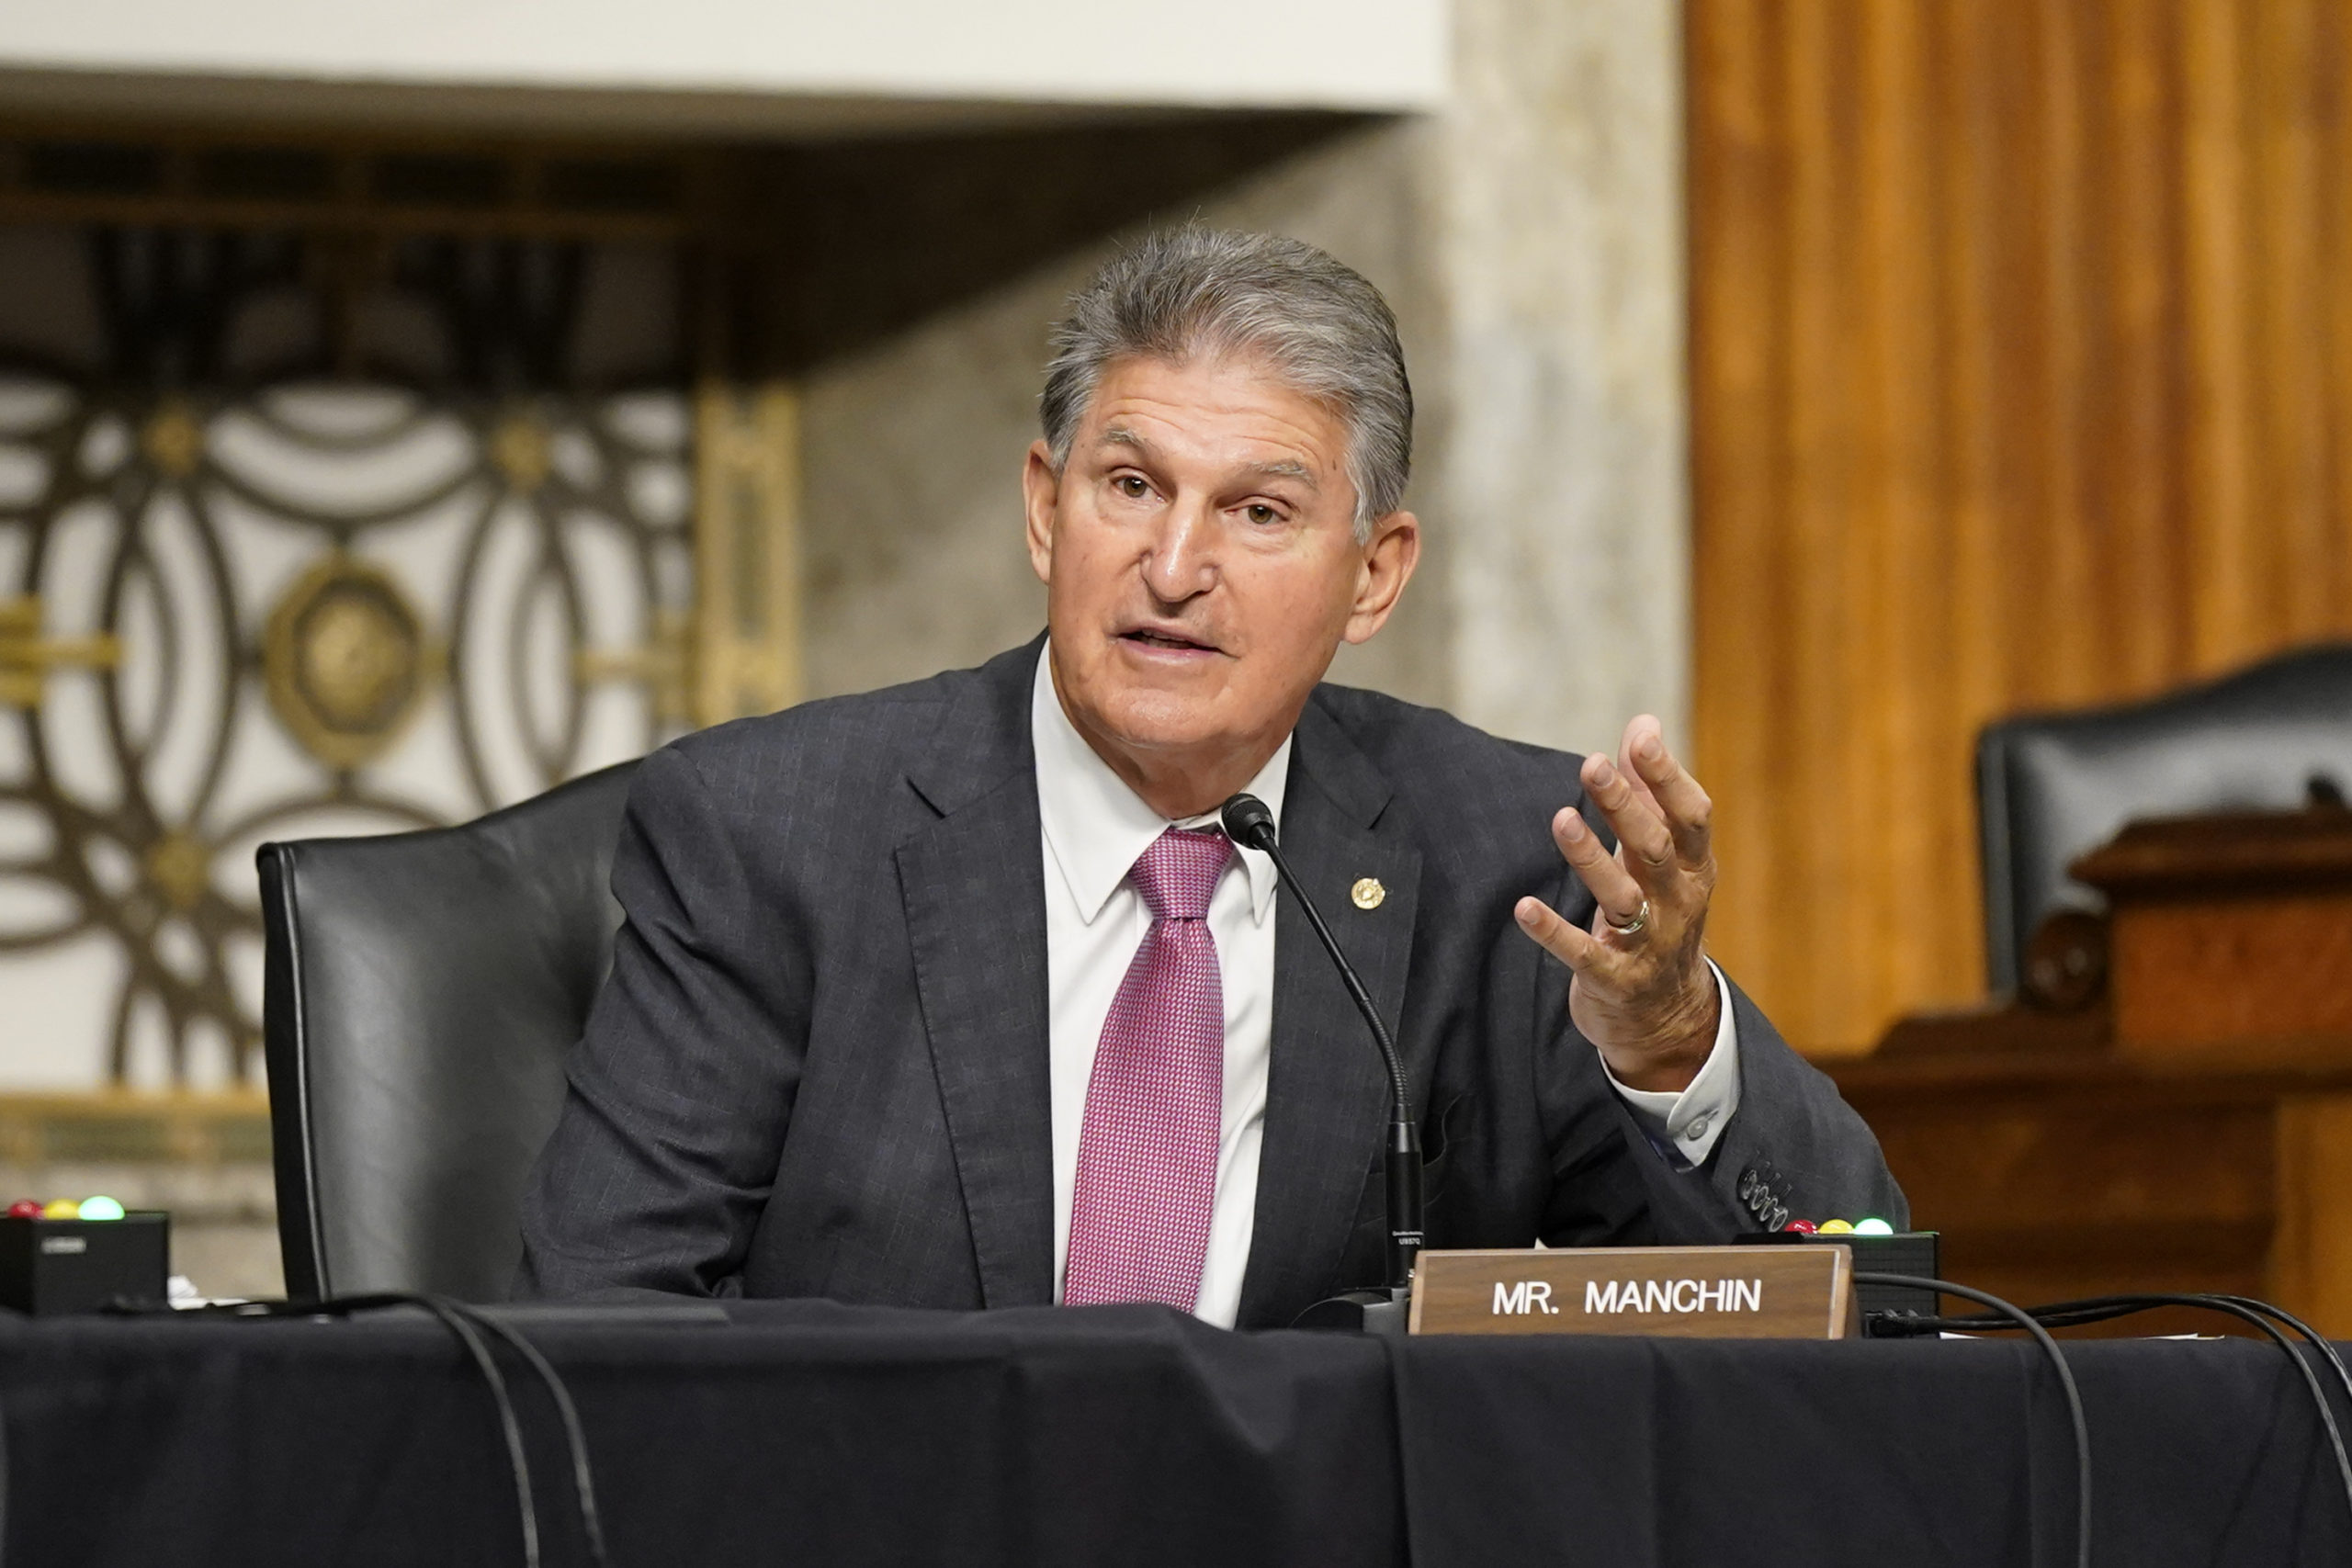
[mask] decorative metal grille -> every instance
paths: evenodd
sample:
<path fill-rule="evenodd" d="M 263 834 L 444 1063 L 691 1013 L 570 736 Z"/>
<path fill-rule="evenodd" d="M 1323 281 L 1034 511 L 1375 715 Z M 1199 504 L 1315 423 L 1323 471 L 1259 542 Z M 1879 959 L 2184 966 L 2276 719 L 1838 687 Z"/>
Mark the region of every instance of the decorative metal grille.
<path fill-rule="evenodd" d="M 119 227 L 8 236 L 46 254 L 67 330 L 19 319 L 0 341 L 0 974 L 51 959 L 48 987 L 106 982 L 102 1077 L 113 1082 L 213 1082 L 254 1077 L 261 967 L 251 852 L 265 839 L 456 821 L 648 748 L 685 724 L 695 562 L 692 402 L 677 355 L 673 263 L 667 252 L 548 240 L 388 238 L 363 246 L 322 236 Z"/>

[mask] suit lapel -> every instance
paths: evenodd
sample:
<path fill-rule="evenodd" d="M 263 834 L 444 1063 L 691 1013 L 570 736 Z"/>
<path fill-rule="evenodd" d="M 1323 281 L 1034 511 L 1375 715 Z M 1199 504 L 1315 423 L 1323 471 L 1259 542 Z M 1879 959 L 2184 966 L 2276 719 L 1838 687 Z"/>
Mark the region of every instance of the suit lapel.
<path fill-rule="evenodd" d="M 1039 645 L 1034 643 L 978 671 L 972 686 L 944 713 L 929 761 L 910 779 L 942 818 L 899 846 L 896 856 L 922 1010 L 973 1240 L 983 1300 L 990 1307 L 1050 1303 L 1052 1289 L 1052 1166 L 1048 987 L 1040 826 L 1027 719 L 1029 685 Z"/>
<path fill-rule="evenodd" d="M 1294 897 L 1278 896 L 1272 1052 L 1253 1234 L 1238 1317 L 1245 1325 L 1283 1317 L 1336 1289 L 1380 1282 L 1339 1277 L 1366 1187 L 1380 1160 L 1389 1095 L 1377 1049 Z M 1280 835 L 1292 870 L 1311 893 L 1393 1032 L 1398 1032 L 1417 907 L 1420 856 L 1394 818 L 1382 821 L 1391 793 L 1383 777 L 1317 704 L 1311 702 L 1299 720 Z M 1381 882 L 1385 894 L 1373 910 L 1358 908 L 1350 893 L 1366 876 Z"/>

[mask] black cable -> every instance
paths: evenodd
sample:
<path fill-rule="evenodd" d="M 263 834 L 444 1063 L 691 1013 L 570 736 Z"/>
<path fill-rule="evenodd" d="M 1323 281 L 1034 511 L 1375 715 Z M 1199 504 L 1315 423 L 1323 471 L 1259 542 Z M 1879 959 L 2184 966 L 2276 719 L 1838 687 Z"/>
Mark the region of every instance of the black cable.
<path fill-rule="evenodd" d="M 2329 1441 L 2344 1489 L 2347 1508 L 2352 1510 L 2352 1457 L 2348 1457 L 2343 1435 L 2321 1383 L 2306 1359 L 2278 1327 L 2267 1321 L 2262 1310 L 2233 1298 L 2217 1295 L 2200 1295 L 2182 1300 L 2180 1304 L 2199 1306 L 2226 1313 L 2254 1325 L 2276 1344 L 2304 1381 Z"/>
<path fill-rule="evenodd" d="M 2217 1297 L 2261 1313 L 2290 1326 L 2317 1349 L 2329 1364 L 2346 1395 L 2347 1404 L 2352 1404 L 2352 1372 L 2325 1337 L 2302 1320 L 2280 1308 L 2255 1298 L 2223 1294 Z"/>
<path fill-rule="evenodd" d="M 2333 1452 L 2348 1508 L 2352 1508 L 2352 1464 L 2338 1424 L 2316 1373 L 2292 1343 L 2268 1319 L 2274 1317 L 2290 1324 L 2304 1337 L 2317 1343 L 2340 1377 L 2352 1388 L 2352 1380 L 2333 1349 L 2314 1330 L 2282 1310 L 2252 1298 L 2200 1293 L 2135 1292 L 2059 1303 L 2028 1310 L 2032 1317 L 2046 1326 L 2075 1326 L 2167 1306 L 2218 1312 L 2250 1324 L 2272 1341 L 2301 1377 Z M 1950 1320 L 1961 1332 L 2006 1329 L 2009 1325 L 1990 1317 Z"/>
<path fill-rule="evenodd" d="M 1337 969 L 1353 1004 L 1368 1026 L 1390 1081 L 1393 1114 L 1399 1120 L 1409 1120 L 1412 1097 L 1408 1076 L 1394 1040 L 1374 1002 L 1314 902 L 1293 874 L 1283 851 L 1271 810 L 1255 796 L 1244 793 L 1229 797 L 1219 809 L 1219 824 L 1230 840 L 1266 853 L 1275 866 L 1280 885 L 1288 889 Z"/>
<path fill-rule="evenodd" d="M 564 1428 L 580 1513 L 591 1561 L 599 1568 L 608 1568 L 608 1559 L 584 1431 L 568 1385 L 536 1346 L 519 1330 L 474 1307 L 451 1301 L 449 1306 L 501 1338 L 525 1359 L 548 1390 Z"/>
<path fill-rule="evenodd" d="M 497 1411 L 517 1497 L 526 1568 L 540 1568 L 539 1536 L 532 1485 L 520 1426 L 505 1381 L 487 1346 L 465 1316 L 436 1297 L 418 1295 L 409 1299 L 430 1313 L 459 1338 L 490 1388 Z"/>
<path fill-rule="evenodd" d="M 1242 792 L 1228 798 L 1219 809 L 1219 825 L 1235 844 L 1261 851 L 1272 861 L 1280 886 L 1287 890 L 1328 954 L 1352 1002 L 1368 1027 L 1391 1084 L 1390 1130 L 1383 1159 L 1389 1237 L 1387 1285 L 1392 1298 L 1401 1303 L 1409 1289 L 1419 1254 L 1425 1241 L 1424 1163 L 1419 1129 L 1413 1116 L 1410 1080 L 1396 1046 L 1372 998 L 1302 883 L 1295 878 L 1282 851 L 1272 811 L 1256 796 Z"/>
<path fill-rule="evenodd" d="M 584 1441 L 570 1393 L 550 1364 L 517 1332 L 452 1299 L 426 1293 L 385 1292 L 310 1302 L 258 1301 L 179 1310 L 189 1314 L 248 1319 L 340 1316 L 399 1306 L 413 1306 L 426 1311 L 456 1337 L 481 1375 L 495 1404 L 516 1495 L 526 1568 L 540 1568 L 541 1553 L 535 1498 L 520 1423 L 503 1375 L 475 1325 L 479 1325 L 519 1350 L 541 1376 L 555 1399 L 571 1447 L 583 1528 L 594 1561 L 602 1568 L 606 1561 Z"/>
<path fill-rule="evenodd" d="M 2338 1385 L 2343 1389 L 2348 1404 L 2352 1404 L 2352 1374 L 2330 1341 L 2317 1330 L 2294 1314 L 2260 1299 L 2227 1294 L 2217 1294 L 2212 1298 L 2257 1313 L 2287 1325 L 2318 1351 L 2335 1373 Z M 2347 1477 L 2347 1506 L 2352 1506 L 2352 1477 Z M 2342 1461 L 2343 1452 L 2339 1443 L 2338 1457 Z"/>
<path fill-rule="evenodd" d="M 2078 1568 L 2091 1568 L 2092 1471 L 2087 1425 L 2075 1378 L 2063 1352 L 2048 1331 L 2023 1309 L 1989 1293 L 1948 1281 L 1907 1275 L 1857 1270 L 1851 1277 L 1853 1284 L 1930 1291 L 1977 1302 L 2023 1326 L 2035 1339 L 2057 1373 L 2066 1402 L 2075 1446 L 2077 1464 L 2077 1507 L 2075 1562 Z"/>
<path fill-rule="evenodd" d="M 2347 1456 L 2344 1438 L 2320 1382 L 2308 1362 L 2292 1343 L 2261 1312 L 2229 1297 L 2204 1294 L 2149 1293 L 2148 1306 L 2176 1305 L 2223 1313 L 2253 1325 L 2270 1339 L 2294 1367 L 2306 1386 L 2335 1457 L 2348 1508 L 2352 1508 L 2352 1456 Z"/>

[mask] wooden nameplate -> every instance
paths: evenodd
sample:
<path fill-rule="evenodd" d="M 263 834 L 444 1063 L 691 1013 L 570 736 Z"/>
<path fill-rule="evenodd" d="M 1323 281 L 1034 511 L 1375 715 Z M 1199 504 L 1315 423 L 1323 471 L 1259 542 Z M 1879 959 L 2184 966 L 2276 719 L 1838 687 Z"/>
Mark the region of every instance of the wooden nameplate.
<path fill-rule="evenodd" d="M 1425 1251 L 1419 1256 L 1409 1305 L 1408 1332 L 1415 1334 L 1554 1334 L 1829 1339 L 1858 1337 L 1860 1330 L 1850 1247 L 1828 1244 L 1796 1247 L 1717 1247 Z"/>

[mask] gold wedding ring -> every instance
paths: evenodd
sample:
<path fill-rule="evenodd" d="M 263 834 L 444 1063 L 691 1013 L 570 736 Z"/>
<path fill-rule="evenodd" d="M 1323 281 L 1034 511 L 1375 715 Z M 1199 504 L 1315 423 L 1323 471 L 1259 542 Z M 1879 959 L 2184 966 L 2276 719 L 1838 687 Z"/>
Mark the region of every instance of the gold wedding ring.
<path fill-rule="evenodd" d="M 1630 921 L 1622 923 L 1611 917 L 1605 917 L 1609 929 L 1621 937 L 1629 937 L 1638 934 L 1645 929 L 1651 911 L 1650 901 L 1645 897 L 1639 908 Z"/>

